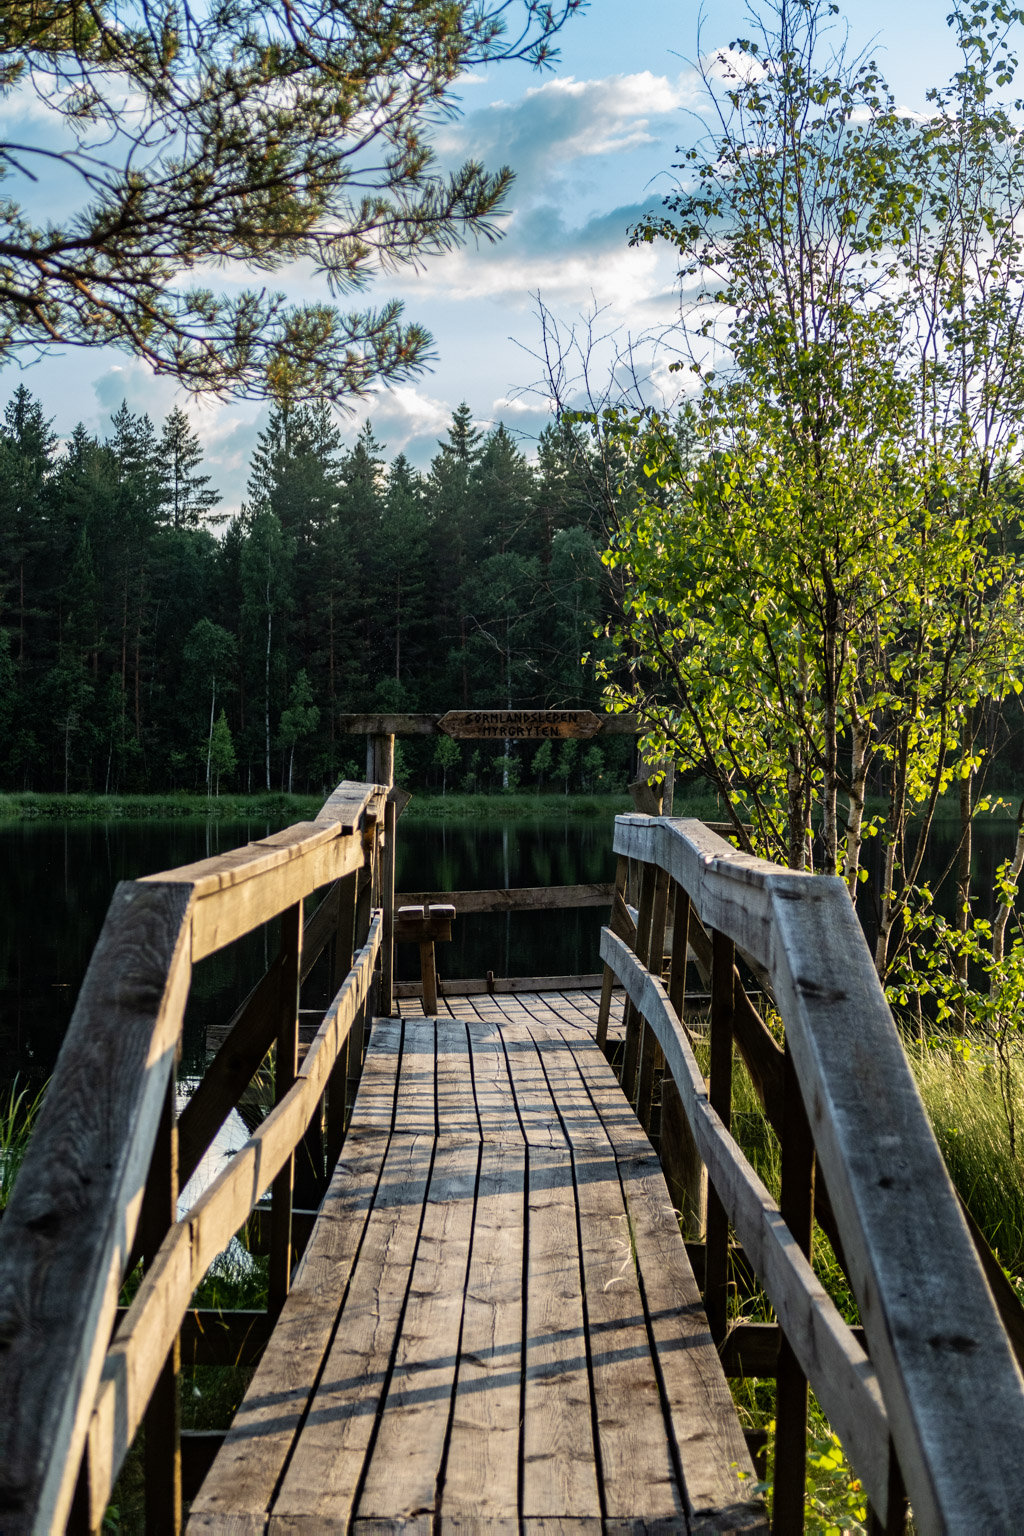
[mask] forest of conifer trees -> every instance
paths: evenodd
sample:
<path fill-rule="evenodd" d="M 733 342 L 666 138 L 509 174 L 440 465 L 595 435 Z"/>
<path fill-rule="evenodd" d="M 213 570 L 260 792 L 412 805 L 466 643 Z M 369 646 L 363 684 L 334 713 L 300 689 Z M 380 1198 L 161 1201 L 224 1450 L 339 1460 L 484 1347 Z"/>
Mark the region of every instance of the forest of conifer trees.
<path fill-rule="evenodd" d="M 79 425 L 62 444 L 32 394 L 22 385 L 8 402 L 0 435 L 0 789 L 22 791 L 315 790 L 362 771 L 361 740 L 338 731 L 338 715 L 347 711 L 597 705 L 600 689 L 579 658 L 602 649 L 593 632 L 608 613 L 611 593 L 601 560 L 602 514 L 588 471 L 589 447 L 570 427 L 548 427 L 531 464 L 503 425 L 485 433 L 461 405 L 425 475 L 399 454 L 389 464 L 368 423 L 348 449 L 327 405 L 276 409 L 254 452 L 243 510 L 228 521 L 185 413 L 175 407 L 160 428 L 122 403 L 102 442 Z M 410 782 L 471 789 L 549 784 L 560 789 L 612 788 L 626 781 L 628 740 L 557 754 L 519 744 L 522 755 L 497 765 L 490 745 L 475 751 L 425 737 L 400 743 L 399 771 Z"/>

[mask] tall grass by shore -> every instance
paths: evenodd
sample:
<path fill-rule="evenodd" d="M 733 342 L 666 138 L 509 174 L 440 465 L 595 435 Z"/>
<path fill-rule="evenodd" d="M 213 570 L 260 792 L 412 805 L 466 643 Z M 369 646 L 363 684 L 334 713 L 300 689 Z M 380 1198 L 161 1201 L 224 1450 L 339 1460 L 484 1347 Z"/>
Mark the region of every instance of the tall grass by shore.
<path fill-rule="evenodd" d="M 910 1046 L 907 1050 L 915 1078 L 953 1182 L 1003 1266 L 1024 1287 L 1024 1160 L 1011 1149 L 1007 1117 L 995 1072 L 981 1048 L 965 1058 L 951 1046 Z M 1008 1087 L 1013 1099 L 1018 1127 L 1024 1125 L 1024 1048 L 1014 1053 Z"/>
<path fill-rule="evenodd" d="M 274 819 L 283 825 L 316 817 L 326 797 L 319 795 L 291 795 L 275 792 L 252 795 L 228 794 L 213 797 L 172 793 L 161 795 L 103 795 L 24 792 L 0 795 L 0 822 L 39 819 L 116 820 L 143 819 Z M 523 790 L 512 794 L 414 794 L 403 816 L 409 821 L 468 821 L 574 817 L 607 820 L 634 809 L 627 793 L 587 794 L 537 793 Z M 713 797 L 677 797 L 674 815 L 717 820 L 721 812 Z"/>

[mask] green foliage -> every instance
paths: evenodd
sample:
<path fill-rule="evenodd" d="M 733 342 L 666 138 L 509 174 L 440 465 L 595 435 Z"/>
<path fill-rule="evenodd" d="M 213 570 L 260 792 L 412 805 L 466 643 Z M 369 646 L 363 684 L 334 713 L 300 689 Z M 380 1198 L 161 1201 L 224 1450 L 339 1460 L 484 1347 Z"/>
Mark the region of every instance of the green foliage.
<path fill-rule="evenodd" d="M 568 795 L 569 781 L 577 766 L 579 755 L 579 748 L 578 741 L 572 738 L 566 738 L 561 744 L 558 757 L 556 772 L 563 782 L 565 795 Z"/>
<path fill-rule="evenodd" d="M 537 782 L 537 789 L 538 795 L 543 787 L 544 778 L 552 772 L 554 764 L 554 755 L 551 740 L 545 739 L 534 753 L 532 764 L 532 770 Z"/>
<path fill-rule="evenodd" d="M 222 709 L 235 752 L 235 787 L 327 790 L 361 757 L 361 743 L 337 729 L 342 711 L 400 712 L 461 707 L 600 706 L 595 678 L 578 663 L 590 627 L 607 614 L 612 595 L 584 521 L 588 507 L 564 491 L 556 527 L 546 498 L 557 469 L 554 447 L 546 451 L 544 485 L 502 427 L 485 434 L 461 406 L 427 476 L 418 475 L 400 455 L 389 465 L 369 423 L 349 449 L 328 406 L 287 403 L 273 410 L 253 456 L 246 507 L 217 540 L 205 526 L 209 489 L 187 420 L 172 412 L 161 432 L 123 406 L 103 443 L 76 428 L 63 456 L 37 404 L 24 388 L 15 392 L 0 430 L 0 786 L 11 789 L 134 793 L 166 788 L 214 791 L 213 733 Z M 417 788 L 439 775 L 444 792 L 459 764 L 434 763 L 434 742 L 406 741 L 399 774 Z M 504 744 L 489 742 L 469 769 L 473 789 L 506 787 L 506 769 L 490 766 Z M 609 763 L 630 746 L 625 738 L 608 747 Z"/>
<path fill-rule="evenodd" d="M 491 239 L 512 178 L 507 166 L 489 174 L 476 160 L 448 173 L 435 161 L 430 135 L 455 105 L 455 82 L 471 65 L 515 57 L 546 63 L 554 33 L 583 1 L 522 5 L 518 32 L 507 3 L 451 4 L 446 0 L 337 0 L 329 6 L 217 0 L 199 13 L 177 0 L 152 5 L 63 0 L 40 18 L 29 5 L 8 9 L 0 52 L 0 92 L 25 92 L 48 121 L 28 141 L 3 147 L 5 284 L 0 316 L 0 353 L 56 344 L 120 345 L 192 389 L 237 396 L 342 397 L 363 393 L 376 378 L 409 378 L 430 360 L 430 338 L 420 325 L 402 323 L 399 303 L 352 313 L 321 301 L 298 307 L 264 286 L 217 294 L 195 275 L 226 262 L 267 273 L 305 260 L 339 297 L 362 290 L 381 268 L 414 263 L 474 236 Z M 61 194 L 43 198 L 47 219 L 40 225 L 24 201 L 40 178 L 52 177 Z"/>
<path fill-rule="evenodd" d="M 459 743 L 451 737 L 441 734 L 438 738 L 434 753 L 434 762 L 442 769 L 442 796 L 446 795 L 448 773 L 457 767 L 461 760 L 461 748 Z"/>
<path fill-rule="evenodd" d="M 215 788 L 215 793 L 219 795 L 221 778 L 233 775 L 236 765 L 236 757 L 230 730 L 223 708 L 214 725 L 210 740 L 208 758 Z"/>
<path fill-rule="evenodd" d="M 1015 69 L 1008 38 L 1017 14 L 986 2 L 951 15 L 963 66 L 920 118 L 900 116 L 871 57 L 849 62 L 830 48 L 830 3 L 755 6 L 761 36 L 736 42 L 737 58 L 709 61 L 705 81 L 717 131 L 687 156 L 683 189 L 633 239 L 670 241 L 697 296 L 677 339 L 701 390 L 680 418 L 610 412 L 589 428 L 615 444 L 624 469 L 621 513 L 604 557 L 624 589 L 622 621 L 610 626 L 615 655 L 601 663 L 617 706 L 637 708 L 648 728 L 644 756 L 702 772 L 721 798 L 742 843 L 796 867 L 841 871 L 855 894 L 866 837 L 880 841 L 876 964 L 882 977 L 906 954 L 919 872 L 937 801 L 953 785 L 961 787 L 965 845 L 957 904 L 969 905 L 969 830 L 986 755 L 1005 732 L 1001 712 L 1024 688 L 1018 422 L 1024 385 L 1017 318 L 1024 289 L 1024 132 L 991 94 Z M 885 797 L 881 817 L 866 816 L 868 781 Z"/>

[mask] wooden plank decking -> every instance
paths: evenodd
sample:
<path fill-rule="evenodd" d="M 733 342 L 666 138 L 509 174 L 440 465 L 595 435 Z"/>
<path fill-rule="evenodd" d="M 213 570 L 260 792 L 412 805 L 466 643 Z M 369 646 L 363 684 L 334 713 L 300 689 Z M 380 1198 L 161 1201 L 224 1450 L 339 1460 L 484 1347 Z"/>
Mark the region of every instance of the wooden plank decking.
<path fill-rule="evenodd" d="M 192 1530 L 298 1532 L 673 1531 L 765 1528 L 752 1468 L 657 1161 L 592 1038 L 591 1001 L 534 996 L 452 999 L 461 1016 L 376 1020 L 349 1137 L 272 1342 L 191 1513 Z"/>

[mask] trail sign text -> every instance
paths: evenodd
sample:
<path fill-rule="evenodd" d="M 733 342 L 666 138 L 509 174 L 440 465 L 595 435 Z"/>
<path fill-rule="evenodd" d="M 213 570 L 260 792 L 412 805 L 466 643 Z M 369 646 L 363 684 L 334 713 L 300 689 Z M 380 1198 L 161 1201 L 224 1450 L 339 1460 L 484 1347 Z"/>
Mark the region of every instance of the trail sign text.
<path fill-rule="evenodd" d="M 591 738 L 601 727 L 601 721 L 594 713 L 584 710 L 546 710 L 528 711 L 506 710 L 485 710 L 481 711 L 449 711 L 436 722 L 438 730 L 456 739 L 532 739 Z"/>

